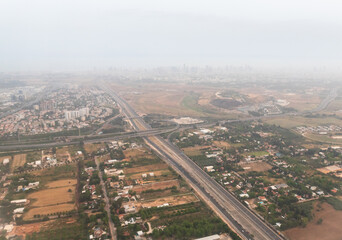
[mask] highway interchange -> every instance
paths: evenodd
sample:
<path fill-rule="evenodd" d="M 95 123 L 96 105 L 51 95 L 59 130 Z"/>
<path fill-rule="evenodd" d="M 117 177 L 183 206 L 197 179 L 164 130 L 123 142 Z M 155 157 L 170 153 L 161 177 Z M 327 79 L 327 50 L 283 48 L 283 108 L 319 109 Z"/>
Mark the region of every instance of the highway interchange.
<path fill-rule="evenodd" d="M 284 239 L 284 237 L 270 226 L 257 215 L 244 205 L 229 192 L 226 190 L 199 167 L 179 149 L 159 136 L 145 136 L 143 138 L 148 146 L 152 149 L 184 178 L 207 204 L 235 231 L 244 239 L 268 239 L 273 240 Z M 129 119 L 134 130 L 139 131 L 152 129 L 126 102 L 107 86 L 106 91 L 112 95 L 121 108 L 123 114 Z"/>

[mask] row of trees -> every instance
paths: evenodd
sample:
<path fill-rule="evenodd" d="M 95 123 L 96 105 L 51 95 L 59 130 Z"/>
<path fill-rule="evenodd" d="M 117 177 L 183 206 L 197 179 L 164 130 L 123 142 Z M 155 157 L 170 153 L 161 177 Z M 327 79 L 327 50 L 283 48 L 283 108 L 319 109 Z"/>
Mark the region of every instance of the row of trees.
<path fill-rule="evenodd" d="M 198 238 L 214 234 L 226 232 L 229 233 L 234 240 L 241 239 L 237 235 L 230 230 L 226 224 L 222 222 L 219 218 L 213 217 L 208 218 L 204 218 L 195 220 L 191 222 L 187 220 L 174 222 L 169 225 L 163 229 L 154 229 L 151 236 L 155 239 L 163 238 L 168 237 L 166 238 L 185 239 L 190 239 L 194 237 Z"/>

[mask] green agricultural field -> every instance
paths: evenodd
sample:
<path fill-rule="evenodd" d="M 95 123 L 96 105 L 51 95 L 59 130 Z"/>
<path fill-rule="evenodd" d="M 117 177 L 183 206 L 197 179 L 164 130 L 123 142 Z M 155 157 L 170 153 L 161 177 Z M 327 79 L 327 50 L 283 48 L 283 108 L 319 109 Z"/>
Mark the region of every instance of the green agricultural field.
<path fill-rule="evenodd" d="M 215 165 L 216 161 L 216 159 L 210 158 L 212 159 L 208 159 L 205 155 L 198 155 L 196 156 L 189 156 L 193 161 L 201 167 L 207 166 L 210 165 Z"/>
<path fill-rule="evenodd" d="M 198 146 L 194 146 L 196 147 L 188 147 L 181 149 L 184 151 L 186 155 L 191 156 L 195 156 L 202 155 L 202 149 L 204 149 L 207 147 Z"/>
<path fill-rule="evenodd" d="M 47 182 L 70 178 L 76 178 L 77 168 L 75 164 L 70 164 L 68 165 L 64 165 L 47 169 L 40 170 L 33 173 L 32 174 L 37 180 L 42 182 L 43 184 Z"/>
<path fill-rule="evenodd" d="M 27 164 L 29 162 L 38 161 L 36 160 L 41 160 L 42 158 L 42 153 L 39 149 L 39 151 L 36 151 L 28 152 L 26 156 L 26 160 Z"/>
<path fill-rule="evenodd" d="M 269 155 L 269 153 L 265 151 L 257 151 L 253 152 L 249 152 L 242 154 L 245 156 L 252 156 L 259 157 L 267 155 Z"/>
<path fill-rule="evenodd" d="M 218 119 L 227 118 L 234 119 L 238 117 L 234 114 L 230 114 L 218 111 L 213 107 L 212 108 L 208 105 L 209 106 L 203 106 L 197 103 L 200 97 L 200 94 L 196 93 L 190 93 L 184 97 L 181 103 L 181 106 L 185 108 L 189 111 L 189 110 L 193 111 L 197 113 L 199 117 L 205 117 Z"/>
<path fill-rule="evenodd" d="M 201 115 L 207 115 L 207 113 L 213 113 L 213 111 L 208 111 L 208 109 L 207 109 L 202 106 L 198 104 L 199 96 L 199 94 L 192 93 L 184 97 L 181 103 L 182 106 L 188 109 L 190 109 L 195 111 L 201 113 Z"/>

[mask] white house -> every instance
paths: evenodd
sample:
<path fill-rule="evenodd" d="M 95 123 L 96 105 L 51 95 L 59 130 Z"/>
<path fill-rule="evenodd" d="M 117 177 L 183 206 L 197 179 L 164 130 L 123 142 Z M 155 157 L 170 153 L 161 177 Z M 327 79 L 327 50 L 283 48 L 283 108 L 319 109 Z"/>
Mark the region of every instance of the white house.
<path fill-rule="evenodd" d="M 33 182 L 28 184 L 28 187 L 33 188 L 35 188 L 39 186 L 39 181 L 35 182 Z"/>
<path fill-rule="evenodd" d="M 215 170 L 213 166 L 205 166 L 204 169 L 205 171 L 210 172 L 214 172 Z"/>
<path fill-rule="evenodd" d="M 19 199 L 17 200 L 13 200 L 9 203 L 14 204 L 25 204 L 27 201 L 27 199 Z"/>
<path fill-rule="evenodd" d="M 115 159 L 110 159 L 112 160 L 107 160 L 107 164 L 113 164 L 119 161 Z"/>
<path fill-rule="evenodd" d="M 4 160 L 3 158 L 3 165 L 7 165 L 9 162 L 10 161 L 9 158 L 5 158 Z"/>
<path fill-rule="evenodd" d="M 8 233 L 12 231 L 14 227 L 14 225 L 12 224 L 8 224 L 6 225 L 5 225 L 3 230 L 4 230 Z"/>
<path fill-rule="evenodd" d="M 243 194 L 239 194 L 240 198 L 249 198 L 249 195 L 246 193 L 241 193 Z"/>
<path fill-rule="evenodd" d="M 13 210 L 13 213 L 16 214 L 22 214 L 24 212 L 24 208 L 17 208 Z"/>

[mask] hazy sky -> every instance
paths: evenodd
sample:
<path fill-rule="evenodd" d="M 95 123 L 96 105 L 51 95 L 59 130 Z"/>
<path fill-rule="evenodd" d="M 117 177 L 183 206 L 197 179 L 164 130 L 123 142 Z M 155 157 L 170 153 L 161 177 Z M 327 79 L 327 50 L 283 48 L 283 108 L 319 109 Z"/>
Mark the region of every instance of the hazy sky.
<path fill-rule="evenodd" d="M 15 70 L 45 70 L 106 68 L 112 66 L 147 66 L 195 64 L 221 65 L 228 64 L 259 64 L 342 65 L 342 0 L 336 0 L 219 0 L 202 1 L 198 0 L 120 0 L 0 0 L 0 71 Z"/>

